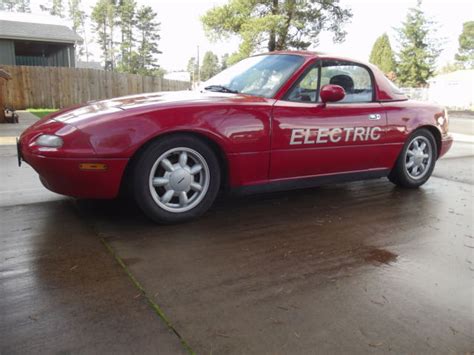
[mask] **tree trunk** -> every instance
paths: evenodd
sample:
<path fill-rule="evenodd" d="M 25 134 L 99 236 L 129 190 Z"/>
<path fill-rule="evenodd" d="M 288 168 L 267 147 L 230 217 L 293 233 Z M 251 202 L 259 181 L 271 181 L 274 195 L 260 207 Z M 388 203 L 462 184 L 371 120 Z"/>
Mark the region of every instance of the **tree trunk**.
<path fill-rule="evenodd" d="M 270 52 L 275 51 L 276 47 L 276 34 L 274 30 L 271 30 L 269 38 L 268 47 L 268 51 Z"/>
<path fill-rule="evenodd" d="M 282 27 L 278 34 L 278 39 L 276 42 L 276 50 L 283 50 L 287 49 L 287 39 L 290 26 L 294 13 L 295 7 L 295 3 L 293 0 L 289 0 L 284 10 L 286 13 L 286 19 L 283 29 Z"/>
<path fill-rule="evenodd" d="M 270 32 L 269 36 L 268 47 L 269 52 L 275 51 L 276 49 L 276 30 L 274 29 L 273 28 Z M 273 15 L 279 14 L 278 13 L 279 9 L 279 5 L 278 1 L 280 0 L 273 0 L 272 9 L 271 11 Z"/>

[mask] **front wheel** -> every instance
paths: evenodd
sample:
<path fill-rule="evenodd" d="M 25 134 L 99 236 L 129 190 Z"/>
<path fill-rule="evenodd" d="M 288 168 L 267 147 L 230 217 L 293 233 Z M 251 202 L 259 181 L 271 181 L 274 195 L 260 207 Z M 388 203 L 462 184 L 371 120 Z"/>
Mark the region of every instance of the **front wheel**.
<path fill-rule="evenodd" d="M 152 143 L 139 157 L 133 172 L 133 194 L 137 203 L 147 216 L 159 223 L 179 223 L 200 216 L 212 205 L 218 193 L 220 184 L 220 172 L 218 160 L 212 149 L 205 143 L 199 139 L 192 136 L 181 135 L 165 137 Z"/>
<path fill-rule="evenodd" d="M 396 163 L 389 176 L 390 181 L 399 186 L 410 188 L 416 188 L 424 184 L 429 178 L 433 172 L 437 156 L 436 142 L 431 132 L 425 129 L 421 129 L 416 131 L 410 136 L 398 158 Z"/>

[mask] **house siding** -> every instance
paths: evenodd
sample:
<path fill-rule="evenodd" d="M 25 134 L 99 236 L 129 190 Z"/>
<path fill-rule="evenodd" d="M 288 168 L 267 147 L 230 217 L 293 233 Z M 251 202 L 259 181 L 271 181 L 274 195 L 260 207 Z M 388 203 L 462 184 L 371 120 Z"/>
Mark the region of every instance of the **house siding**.
<path fill-rule="evenodd" d="M 14 43 L 12 40 L 4 39 L 0 39 L 0 64 L 7 65 L 15 65 L 15 54 Z"/>

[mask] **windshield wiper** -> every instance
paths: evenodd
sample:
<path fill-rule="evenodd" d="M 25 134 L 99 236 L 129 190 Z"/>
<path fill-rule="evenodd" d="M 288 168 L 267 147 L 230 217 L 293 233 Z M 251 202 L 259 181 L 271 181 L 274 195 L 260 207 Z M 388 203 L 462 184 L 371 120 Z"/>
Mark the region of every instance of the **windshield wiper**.
<path fill-rule="evenodd" d="M 236 94 L 239 93 L 238 91 L 230 89 L 224 86 L 220 85 L 211 85 L 203 88 L 205 90 L 217 92 L 228 93 L 232 93 Z"/>

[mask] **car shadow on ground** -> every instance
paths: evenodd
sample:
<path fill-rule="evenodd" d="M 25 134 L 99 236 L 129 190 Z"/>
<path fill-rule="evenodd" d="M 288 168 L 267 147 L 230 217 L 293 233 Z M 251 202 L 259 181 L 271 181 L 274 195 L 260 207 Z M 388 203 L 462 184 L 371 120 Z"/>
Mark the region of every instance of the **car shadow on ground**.
<path fill-rule="evenodd" d="M 383 194 L 386 203 L 395 209 L 401 203 L 409 203 L 414 199 L 421 203 L 424 193 L 423 189 L 413 190 L 408 190 L 396 187 L 384 179 L 368 181 L 340 184 L 295 190 L 249 195 L 233 195 L 226 193 L 220 193 L 215 202 L 208 212 L 199 218 L 183 223 L 172 225 L 161 225 L 154 222 L 145 216 L 133 199 L 123 197 L 110 200 L 76 199 L 71 200 L 81 215 L 92 221 L 98 221 L 124 225 L 135 224 L 148 227 L 177 228 L 185 228 L 191 225 L 195 227 L 202 224 L 214 223 L 218 225 L 222 223 L 244 223 L 248 224 L 251 220 L 258 221 L 264 216 L 271 220 L 272 224 L 285 224 L 296 216 L 299 218 L 328 216 L 328 212 L 352 206 L 354 207 L 367 201 L 367 197 L 357 198 L 373 189 L 377 189 L 379 194 Z M 395 206 L 389 201 L 399 201 Z M 275 220 L 278 216 L 279 220 Z"/>
<path fill-rule="evenodd" d="M 357 243 L 365 244 L 364 241 L 383 231 L 390 234 L 391 228 L 398 228 L 417 219 L 421 215 L 437 208 L 429 200 L 428 193 L 425 189 L 407 190 L 395 187 L 385 179 L 339 184 L 307 189 L 243 196 L 232 196 L 221 194 L 213 206 L 204 216 L 188 222 L 172 225 L 159 225 L 147 218 L 132 200 L 127 199 L 105 200 L 75 200 L 73 203 L 77 210 L 102 236 L 112 240 L 116 237 L 123 239 L 145 236 L 149 238 L 176 238 L 182 241 L 216 237 L 222 240 L 237 240 L 265 236 L 275 239 L 290 239 L 297 235 L 319 235 L 325 238 L 334 238 L 352 236 Z M 362 258 L 370 258 L 371 251 L 369 247 Z"/>

